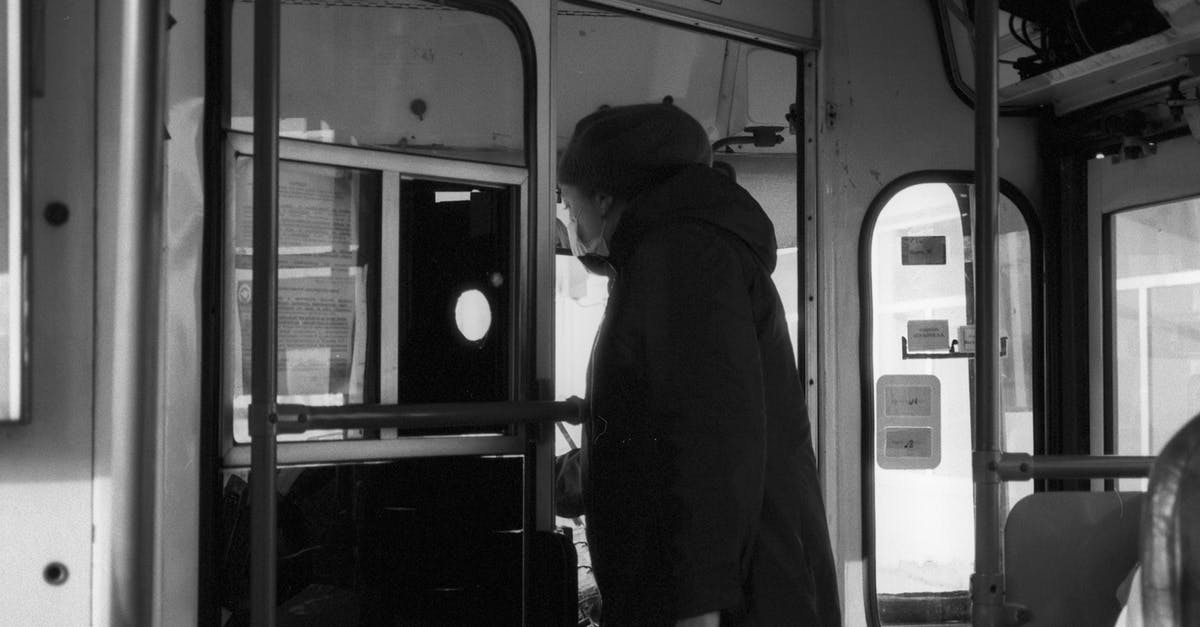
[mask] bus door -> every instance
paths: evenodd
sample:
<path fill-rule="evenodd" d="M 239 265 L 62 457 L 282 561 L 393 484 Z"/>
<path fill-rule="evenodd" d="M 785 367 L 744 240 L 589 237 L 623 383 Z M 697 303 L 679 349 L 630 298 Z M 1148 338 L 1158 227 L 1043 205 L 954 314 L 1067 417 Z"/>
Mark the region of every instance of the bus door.
<path fill-rule="evenodd" d="M 568 349 L 592 339 L 575 314 L 603 307 L 602 291 L 566 255 L 553 256 L 551 222 L 540 200 L 552 187 L 553 164 L 576 119 L 604 104 L 672 100 L 699 117 L 747 186 L 775 218 L 784 244 L 781 287 L 799 338 L 806 330 L 799 316 L 802 229 L 798 217 L 798 49 L 813 45 L 811 6 L 757 2 L 689 11 L 668 3 L 622 4 L 622 11 L 564 3 L 519 12 L 499 2 L 282 3 L 277 130 L 255 122 L 255 98 L 269 86 L 254 77 L 257 29 L 253 3 L 231 2 L 215 38 L 225 59 L 219 137 L 207 168 L 217 188 L 207 300 L 218 314 L 208 329 L 217 358 L 210 365 L 213 433 L 213 552 L 201 566 L 212 586 L 209 620 L 261 621 L 264 580 L 278 597 L 275 613 L 318 612 L 322 621 L 458 624 L 575 624 L 576 578 L 571 536 L 552 536 L 548 465 L 554 443 L 547 419 L 578 418 L 576 405 L 562 401 L 583 392 L 568 373 L 582 373 L 587 352 Z M 255 489 L 256 443 L 272 437 L 261 418 L 277 419 L 275 488 L 276 534 L 277 558 L 271 583 L 253 558 Z M 274 412 L 258 406 L 255 362 L 268 354 L 254 316 L 264 273 L 254 263 L 274 248 L 276 293 Z M 261 175 L 262 131 L 278 134 L 278 241 L 258 243 L 256 181 Z M 538 95 L 553 75 L 565 81 L 550 95 Z"/>
<path fill-rule="evenodd" d="M 535 151 L 533 42 L 517 10 L 493 3 L 415 3 L 282 4 L 277 13 L 257 13 L 255 3 L 231 2 L 223 17 L 225 102 L 220 104 L 220 147 L 210 158 L 208 176 L 221 182 L 219 198 L 209 198 L 218 220 L 211 243 L 207 297 L 217 322 L 207 329 L 220 357 L 211 365 L 215 455 L 212 554 L 204 557 L 212 592 L 208 620 L 220 624 L 265 624 L 300 613 L 321 624 L 560 624 L 573 617 L 574 589 L 553 587 L 574 573 L 569 540 L 549 532 L 549 499 L 535 487 L 548 482 L 549 418 L 568 418 L 572 404 L 541 404 L 549 323 L 539 317 L 538 259 L 549 256 L 535 211 Z M 279 33 L 278 73 L 254 74 L 273 29 Z M 277 190 L 277 223 L 269 220 L 270 190 L 255 185 L 274 178 Z M 263 105 L 277 112 L 256 116 Z M 275 321 L 262 313 L 274 305 Z"/>

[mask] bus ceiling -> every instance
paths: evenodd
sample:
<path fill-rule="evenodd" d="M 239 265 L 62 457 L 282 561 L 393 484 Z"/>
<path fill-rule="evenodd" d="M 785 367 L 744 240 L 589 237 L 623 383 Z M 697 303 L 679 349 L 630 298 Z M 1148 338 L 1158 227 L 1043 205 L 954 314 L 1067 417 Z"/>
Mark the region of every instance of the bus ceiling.
<path fill-rule="evenodd" d="M 1058 117 L 1087 112 L 1137 94 L 1141 96 L 1151 93 L 1167 116 L 1182 121 L 1183 94 L 1192 93 L 1200 81 L 1200 6 L 1164 0 L 1000 0 L 999 39 L 999 97 L 1002 114 L 1023 114 L 1049 108 Z M 948 78 L 957 93 L 969 102 L 973 100 L 973 83 L 970 0 L 933 0 Z M 1176 110 L 1170 110 L 1167 100 L 1175 100 Z"/>

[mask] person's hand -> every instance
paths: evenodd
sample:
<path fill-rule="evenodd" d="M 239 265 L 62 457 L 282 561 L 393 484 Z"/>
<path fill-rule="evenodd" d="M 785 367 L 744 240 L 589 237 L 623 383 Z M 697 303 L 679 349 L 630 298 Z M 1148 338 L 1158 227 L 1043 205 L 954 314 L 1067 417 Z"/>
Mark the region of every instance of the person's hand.
<path fill-rule="evenodd" d="M 719 627 L 720 621 L 720 616 L 719 612 L 711 612 L 706 614 L 677 621 L 674 627 Z"/>

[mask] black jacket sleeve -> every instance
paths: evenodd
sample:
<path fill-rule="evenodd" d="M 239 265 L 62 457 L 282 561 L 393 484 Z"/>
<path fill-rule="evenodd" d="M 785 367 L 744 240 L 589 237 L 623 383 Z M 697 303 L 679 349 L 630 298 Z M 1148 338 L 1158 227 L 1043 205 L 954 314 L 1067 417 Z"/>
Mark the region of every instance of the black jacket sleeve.
<path fill-rule="evenodd" d="M 581 450 L 576 449 L 555 457 L 555 509 L 557 517 L 576 518 L 584 515 L 584 507 L 582 489 L 581 466 Z"/>
<path fill-rule="evenodd" d="M 742 601 L 741 582 L 746 571 L 761 507 L 765 467 L 765 406 L 762 368 L 750 294 L 743 268 L 753 261 L 748 250 L 739 250 L 740 243 L 702 223 L 678 222 L 648 234 L 635 251 L 623 275 L 633 302 L 639 303 L 650 422 L 659 442 L 665 492 L 661 513 L 669 544 L 668 590 L 673 596 L 675 616 L 682 618 L 734 607 Z"/>

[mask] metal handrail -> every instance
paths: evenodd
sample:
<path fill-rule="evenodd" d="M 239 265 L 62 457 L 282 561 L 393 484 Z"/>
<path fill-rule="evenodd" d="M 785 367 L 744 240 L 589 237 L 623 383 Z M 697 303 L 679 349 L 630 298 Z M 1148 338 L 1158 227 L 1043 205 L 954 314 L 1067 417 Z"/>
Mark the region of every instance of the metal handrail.
<path fill-rule="evenodd" d="M 1014 481 L 1034 479 L 1095 479 L 1140 478 L 1148 477 L 1152 466 L 1156 458 L 1152 456 L 1102 456 L 1080 455 L 1031 455 L 1023 453 L 1003 453 L 997 461 L 994 470 L 1002 481 Z"/>
<path fill-rule="evenodd" d="M 970 580 L 973 627 L 998 627 L 1022 624 L 1028 620 L 1028 612 L 1006 601 L 1002 530 L 1004 521 L 1003 482 L 1036 478 L 1074 479 L 1148 477 L 1154 457 L 1028 455 L 1004 452 L 996 392 L 996 339 L 995 240 L 999 198 L 998 179 L 998 0 L 977 0 L 974 13 L 975 87 L 975 133 L 976 203 L 974 237 L 974 259 L 976 302 L 976 374 L 973 484 L 975 497 L 975 568 Z"/>
<path fill-rule="evenodd" d="M 299 433 L 322 429 L 377 429 L 392 428 L 407 431 L 441 428 L 502 426 L 551 422 L 566 422 L 579 425 L 586 419 L 587 405 L 582 399 L 574 397 L 565 401 L 537 401 L 456 403 L 327 406 L 277 405 L 276 412 L 279 433 Z"/>
<path fill-rule="evenodd" d="M 249 428 L 252 436 L 250 486 L 251 494 L 250 601 L 251 624 L 255 627 L 274 627 L 276 611 L 276 456 L 277 452 L 275 410 L 277 395 L 277 294 L 278 242 L 278 141 L 280 57 L 280 0 L 255 0 L 254 35 L 254 87 L 253 238 L 252 295 L 252 403 L 256 406 L 249 414 Z"/>
<path fill-rule="evenodd" d="M 976 0 L 974 13 L 975 57 L 975 183 L 974 250 L 976 350 L 974 456 L 997 455 L 1002 452 L 1001 426 L 997 416 L 996 381 L 997 352 L 996 341 L 995 239 L 998 211 L 998 0 Z M 1005 586 L 1002 555 L 1003 503 L 1002 483 L 995 473 L 981 472 L 977 465 L 973 476 L 975 503 L 975 564 L 970 583 L 972 622 L 975 627 L 1000 627 L 1006 624 Z"/>

